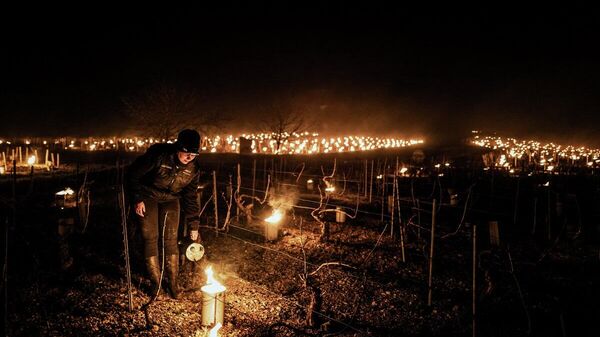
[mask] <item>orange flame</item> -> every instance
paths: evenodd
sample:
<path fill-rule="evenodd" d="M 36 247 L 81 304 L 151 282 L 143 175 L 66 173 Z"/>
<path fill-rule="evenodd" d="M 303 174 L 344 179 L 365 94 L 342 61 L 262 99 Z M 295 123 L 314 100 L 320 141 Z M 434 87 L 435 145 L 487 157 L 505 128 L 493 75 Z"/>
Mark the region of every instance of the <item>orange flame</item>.
<path fill-rule="evenodd" d="M 281 210 L 277 209 L 275 209 L 272 215 L 265 219 L 266 222 L 273 224 L 278 223 L 283 217 L 283 213 Z"/>
<path fill-rule="evenodd" d="M 224 286 L 218 281 L 214 278 L 214 274 L 212 268 L 212 266 L 210 266 L 205 269 L 205 272 L 207 276 L 207 281 L 206 285 L 201 288 L 202 291 L 214 294 L 222 292 L 226 290 L 225 286 Z"/>

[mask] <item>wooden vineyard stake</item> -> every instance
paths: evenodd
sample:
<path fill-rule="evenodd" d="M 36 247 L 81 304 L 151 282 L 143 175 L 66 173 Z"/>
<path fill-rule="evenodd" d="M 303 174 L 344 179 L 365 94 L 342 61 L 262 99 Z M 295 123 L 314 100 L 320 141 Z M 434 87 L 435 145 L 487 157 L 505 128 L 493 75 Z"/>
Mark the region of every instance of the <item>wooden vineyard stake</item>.
<path fill-rule="evenodd" d="M 432 268 L 434 249 L 435 227 L 436 218 L 437 200 L 433 199 L 432 213 L 431 236 L 430 243 L 429 266 L 428 289 L 428 299 L 427 304 L 430 308 L 432 301 Z"/>
<path fill-rule="evenodd" d="M 489 226 L 490 244 L 493 246 L 500 246 L 500 241 L 499 226 L 497 221 L 489 221 Z"/>

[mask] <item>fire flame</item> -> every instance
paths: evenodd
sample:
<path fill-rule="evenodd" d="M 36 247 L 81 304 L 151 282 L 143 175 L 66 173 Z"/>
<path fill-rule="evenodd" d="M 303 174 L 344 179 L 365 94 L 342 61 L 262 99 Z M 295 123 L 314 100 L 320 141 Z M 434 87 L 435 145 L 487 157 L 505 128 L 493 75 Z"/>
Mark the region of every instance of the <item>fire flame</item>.
<path fill-rule="evenodd" d="M 281 210 L 277 209 L 275 209 L 272 215 L 265 219 L 266 222 L 273 224 L 278 223 L 283 217 L 283 213 Z"/>
<path fill-rule="evenodd" d="M 217 337 L 218 335 L 218 331 L 222 326 L 223 325 L 219 322 L 217 323 L 216 323 L 214 327 L 209 331 L 209 337 Z"/>
<path fill-rule="evenodd" d="M 71 188 L 68 187 L 63 190 L 56 193 L 56 195 L 71 195 L 75 193 Z"/>
<path fill-rule="evenodd" d="M 325 180 L 324 179 L 326 186 L 325 191 L 330 193 L 335 191 L 335 186 L 329 182 Z"/>
<path fill-rule="evenodd" d="M 227 289 L 220 282 L 215 279 L 213 274 L 212 266 L 210 266 L 205 269 L 205 272 L 207 276 L 207 281 L 206 285 L 201 288 L 201 290 L 208 293 L 215 294 L 225 291 Z"/>

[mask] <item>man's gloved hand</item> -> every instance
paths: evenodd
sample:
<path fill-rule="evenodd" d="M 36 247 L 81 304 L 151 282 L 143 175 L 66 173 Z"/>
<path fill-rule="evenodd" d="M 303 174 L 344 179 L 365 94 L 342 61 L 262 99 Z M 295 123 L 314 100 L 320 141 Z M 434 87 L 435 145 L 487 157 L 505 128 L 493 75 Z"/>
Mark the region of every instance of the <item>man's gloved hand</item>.
<path fill-rule="evenodd" d="M 193 219 L 195 220 L 188 221 L 189 235 L 190 239 L 193 241 L 197 241 L 199 238 L 199 228 L 200 224 L 199 220 Z"/>
<path fill-rule="evenodd" d="M 190 239 L 193 241 L 197 241 L 199 237 L 199 231 L 197 230 L 190 230 L 189 235 Z"/>

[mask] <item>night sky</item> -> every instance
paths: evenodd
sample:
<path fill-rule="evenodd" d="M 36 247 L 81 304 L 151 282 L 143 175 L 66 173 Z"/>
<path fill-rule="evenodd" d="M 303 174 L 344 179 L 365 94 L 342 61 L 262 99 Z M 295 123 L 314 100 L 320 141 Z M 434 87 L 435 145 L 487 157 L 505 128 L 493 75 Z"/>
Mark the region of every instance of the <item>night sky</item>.
<path fill-rule="evenodd" d="M 467 134 L 472 129 L 495 131 L 505 135 L 538 137 L 600 146 L 597 131 L 600 120 L 600 56 L 598 51 L 599 13 L 588 8 L 544 8 L 498 7 L 482 9 L 424 8 L 349 7 L 340 1 L 325 5 L 288 7 L 261 6 L 223 9 L 201 8 L 172 10 L 158 7 L 135 11 L 112 8 L 69 8 L 74 14 L 58 8 L 7 11 L 2 21 L 3 51 L 3 77 L 0 95 L 0 136 L 69 135 L 120 135 L 125 126 L 135 130 L 135 121 L 126 117 L 122 100 L 158 83 L 192 89 L 201 95 L 204 107 L 231 117 L 227 132 L 254 131 L 257 121 L 265 118 L 260 107 L 273 101 L 284 101 L 317 120 L 318 131 L 325 133 L 351 133 L 448 138 Z"/>

